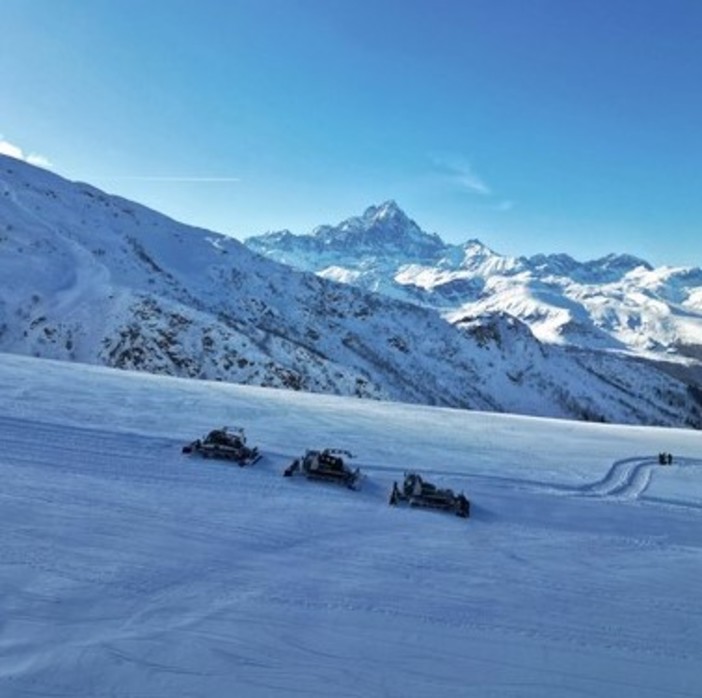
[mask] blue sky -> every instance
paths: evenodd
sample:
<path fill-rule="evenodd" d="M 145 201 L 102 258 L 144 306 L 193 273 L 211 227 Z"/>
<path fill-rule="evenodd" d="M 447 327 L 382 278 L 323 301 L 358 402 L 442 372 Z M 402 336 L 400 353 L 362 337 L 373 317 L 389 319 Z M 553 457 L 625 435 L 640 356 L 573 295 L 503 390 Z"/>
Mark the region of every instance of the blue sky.
<path fill-rule="evenodd" d="M 54 171 L 152 206 L 178 219 L 241 237 L 286 227 L 298 233 L 360 213 L 369 205 L 394 198 L 424 229 L 455 243 L 475 236 L 505 255 L 563 251 L 585 260 L 611 252 L 631 252 L 658 264 L 702 265 L 702 2 L 695 0 L 155 0 L 4 0 L 0 1 L 0 141 L 49 160 Z"/>

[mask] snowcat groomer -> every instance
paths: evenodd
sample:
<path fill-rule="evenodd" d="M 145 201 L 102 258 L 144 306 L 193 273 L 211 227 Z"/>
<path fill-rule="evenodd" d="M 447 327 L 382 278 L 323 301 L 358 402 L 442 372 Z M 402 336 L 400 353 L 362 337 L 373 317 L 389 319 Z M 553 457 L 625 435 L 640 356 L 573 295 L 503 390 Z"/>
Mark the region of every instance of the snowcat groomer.
<path fill-rule="evenodd" d="M 453 512 L 458 516 L 468 518 L 470 514 L 470 503 L 463 493 L 456 494 L 450 489 L 441 489 L 423 480 L 419 474 L 414 472 L 405 473 L 404 482 L 401 489 L 395 481 L 389 500 L 389 504 L 394 506 L 402 504 L 406 504 L 412 507 L 423 507 L 439 509 Z"/>
<path fill-rule="evenodd" d="M 283 473 L 285 477 L 290 477 L 296 474 L 301 474 L 310 479 L 326 480 L 343 484 L 352 489 L 357 489 L 361 478 L 361 474 L 358 468 L 354 469 L 347 465 L 344 459 L 353 458 L 352 454 L 347 451 L 338 449 L 326 449 L 322 450 L 308 450 L 304 456 L 293 461 Z"/>
<path fill-rule="evenodd" d="M 211 431 L 202 439 L 198 439 L 183 447 L 182 452 L 186 454 L 196 453 L 205 458 L 216 458 L 234 461 L 241 466 L 251 465 L 259 460 L 261 456 L 257 447 L 251 448 L 247 446 L 243 428 L 238 427 L 234 428 L 225 427 Z"/>

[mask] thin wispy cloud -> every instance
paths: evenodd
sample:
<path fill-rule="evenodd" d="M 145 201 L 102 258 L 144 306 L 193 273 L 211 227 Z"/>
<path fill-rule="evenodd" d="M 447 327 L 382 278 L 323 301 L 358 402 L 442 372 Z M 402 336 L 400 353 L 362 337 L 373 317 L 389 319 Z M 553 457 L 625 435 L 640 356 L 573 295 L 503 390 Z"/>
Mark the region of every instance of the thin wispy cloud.
<path fill-rule="evenodd" d="M 498 211 L 504 212 L 509 211 L 513 209 L 515 205 L 513 201 L 509 200 L 503 200 L 496 204 L 494 208 Z"/>
<path fill-rule="evenodd" d="M 468 169 L 460 172 L 456 172 L 455 177 L 456 181 L 464 188 L 469 191 L 482 195 L 489 195 L 493 192 L 478 175 Z"/>
<path fill-rule="evenodd" d="M 96 177 L 96 179 L 114 181 L 134 181 L 157 182 L 194 183 L 233 183 L 240 182 L 242 178 L 227 176 L 177 176 L 155 175 L 127 175 L 123 176 L 102 176 Z"/>
<path fill-rule="evenodd" d="M 450 156 L 434 156 L 432 160 L 434 171 L 438 174 L 454 184 L 471 193 L 483 196 L 489 196 L 493 194 L 492 190 L 488 184 L 475 172 L 470 164 L 462 158 Z"/>
<path fill-rule="evenodd" d="M 15 158 L 36 166 L 44 168 L 48 168 L 52 167 L 51 162 L 45 156 L 35 153 L 31 153 L 25 154 L 23 150 L 18 146 L 6 140 L 0 135 L 0 154 Z"/>

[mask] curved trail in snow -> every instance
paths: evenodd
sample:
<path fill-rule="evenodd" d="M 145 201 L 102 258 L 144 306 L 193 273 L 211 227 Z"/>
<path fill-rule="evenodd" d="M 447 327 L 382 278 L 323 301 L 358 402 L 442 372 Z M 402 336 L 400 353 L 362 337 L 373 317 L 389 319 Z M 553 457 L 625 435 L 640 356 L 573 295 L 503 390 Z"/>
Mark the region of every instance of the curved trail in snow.
<path fill-rule="evenodd" d="M 677 458 L 675 464 L 670 466 L 664 466 L 659 463 L 657 457 L 647 457 L 637 456 L 615 461 L 603 478 L 594 482 L 582 485 L 568 486 L 559 486 L 555 488 L 558 493 L 562 494 L 614 500 L 637 500 L 647 491 L 655 472 L 664 472 L 672 467 L 686 467 L 702 465 L 702 460 L 689 458 Z M 680 506 L 689 506 L 695 508 L 701 508 L 699 504 L 679 502 Z M 657 498 L 653 500 L 667 504 L 667 500 Z"/>
<path fill-rule="evenodd" d="M 60 226 L 53 224 L 22 201 L 15 191 L 0 179 L 0 186 L 13 205 L 40 228 L 48 232 L 53 244 L 61 246 L 62 250 L 70 261 L 64 281 L 61 287 L 54 289 L 50 305 L 54 312 L 68 313 L 85 301 L 92 301 L 102 295 L 102 290 L 109 286 L 111 278 L 110 269 L 96 260 L 95 255 L 63 231 Z"/>
<path fill-rule="evenodd" d="M 635 499 L 642 495 L 649 485 L 655 468 L 660 466 L 656 458 L 645 458 L 635 457 L 615 461 L 605 476 L 600 480 L 590 484 L 575 488 L 575 492 L 588 496 L 621 499 Z"/>

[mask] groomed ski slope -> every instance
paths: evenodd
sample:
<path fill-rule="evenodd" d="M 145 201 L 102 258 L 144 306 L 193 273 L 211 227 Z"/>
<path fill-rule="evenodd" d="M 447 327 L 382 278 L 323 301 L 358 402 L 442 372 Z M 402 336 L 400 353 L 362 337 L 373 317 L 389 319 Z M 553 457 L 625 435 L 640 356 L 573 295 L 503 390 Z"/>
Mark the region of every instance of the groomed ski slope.
<path fill-rule="evenodd" d="M 699 432 L 598 425 L 372 402 L 175 379 L 0 355 L 0 696 L 219 697 L 316 696 L 647 697 L 702 696 L 702 436 Z M 473 502 L 472 518 L 386 506 L 390 486 L 408 468 L 416 468 L 437 484 L 463 489 Z M 366 476 L 361 492 L 280 475 L 284 467 L 307 447 L 350 448 Z M 250 469 L 181 455 L 181 445 L 224 424 L 245 426 L 250 444 L 260 446 L 264 458 Z M 672 467 L 657 465 L 660 450 L 675 454 Z"/>

